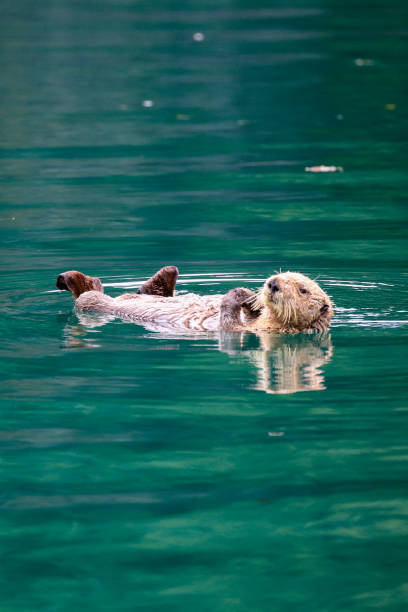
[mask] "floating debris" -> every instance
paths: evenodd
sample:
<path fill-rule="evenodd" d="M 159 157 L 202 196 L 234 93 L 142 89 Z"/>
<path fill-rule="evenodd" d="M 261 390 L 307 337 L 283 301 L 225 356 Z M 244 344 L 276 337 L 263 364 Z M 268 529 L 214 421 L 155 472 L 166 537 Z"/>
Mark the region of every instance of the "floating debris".
<path fill-rule="evenodd" d="M 204 34 L 200 32 L 197 32 L 193 34 L 193 39 L 198 42 L 201 42 L 205 40 L 205 38 Z"/>
<path fill-rule="evenodd" d="M 337 172 L 343 172 L 343 167 L 320 165 L 319 166 L 307 167 L 305 167 L 305 171 L 308 172 L 318 173 Z"/>
<path fill-rule="evenodd" d="M 125 111 L 123 110 L 128 110 L 128 105 L 126 104 L 120 104 L 119 107 L 119 109 Z"/>
<path fill-rule="evenodd" d="M 268 432 L 268 436 L 271 437 L 280 437 L 284 436 L 284 432 L 283 431 L 280 431 L 276 432 Z"/>
<path fill-rule="evenodd" d="M 142 102 L 142 106 L 148 108 L 149 108 L 153 107 L 154 103 L 152 100 L 145 100 Z"/>
<path fill-rule="evenodd" d="M 180 121 L 187 121 L 191 119 L 191 115 L 179 113 L 179 114 L 176 115 L 176 119 Z"/>
<path fill-rule="evenodd" d="M 355 65 L 356 65 L 360 67 L 365 66 L 372 66 L 374 62 L 373 61 L 372 59 L 370 59 L 358 58 L 354 60 Z"/>
<path fill-rule="evenodd" d="M 389 111 L 392 111 L 396 109 L 396 105 L 392 103 L 390 103 L 385 105 L 385 109 Z"/>

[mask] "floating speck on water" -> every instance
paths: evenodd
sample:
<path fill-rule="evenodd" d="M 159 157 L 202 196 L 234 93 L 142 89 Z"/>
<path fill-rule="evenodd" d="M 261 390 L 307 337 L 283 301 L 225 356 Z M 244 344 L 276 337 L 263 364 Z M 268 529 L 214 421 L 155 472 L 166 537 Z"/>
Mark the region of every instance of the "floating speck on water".
<path fill-rule="evenodd" d="M 244 126 L 248 124 L 249 123 L 248 120 L 243 119 L 239 119 L 238 121 L 237 119 L 237 125 L 240 126 Z"/>
<path fill-rule="evenodd" d="M 342 121 L 344 118 L 345 117 L 341 114 L 337 114 L 336 117 L 337 120 Z"/>
<path fill-rule="evenodd" d="M 343 167 L 329 166 L 324 165 L 320 165 L 318 166 L 308 167 L 304 167 L 306 172 L 318 173 L 339 172 L 343 172 Z"/>
<path fill-rule="evenodd" d="M 128 105 L 126 104 L 120 104 L 119 107 L 119 109 L 125 111 L 123 110 L 128 110 Z"/>
<path fill-rule="evenodd" d="M 199 32 L 197 32 L 193 34 L 193 39 L 198 42 L 200 42 L 204 41 L 205 37 L 203 33 Z"/>
<path fill-rule="evenodd" d="M 373 60 L 370 59 L 358 58 L 354 60 L 355 65 L 360 66 L 369 66 L 373 65 Z"/>
<path fill-rule="evenodd" d="M 396 109 L 396 105 L 392 103 L 390 103 L 385 105 L 385 109 L 389 111 L 392 111 Z"/>
<path fill-rule="evenodd" d="M 14 220 L 17 218 L 13 217 L 11 219 L 12 221 L 16 221 Z"/>
<path fill-rule="evenodd" d="M 143 107 L 149 108 L 153 107 L 154 103 L 152 100 L 144 100 L 142 103 Z"/>
<path fill-rule="evenodd" d="M 280 431 L 278 432 L 268 432 L 268 436 L 271 437 L 280 437 L 284 436 L 284 432 Z"/>
<path fill-rule="evenodd" d="M 177 120 L 182 121 L 187 121 L 191 119 L 191 116 L 187 114 L 177 114 L 176 117 Z"/>

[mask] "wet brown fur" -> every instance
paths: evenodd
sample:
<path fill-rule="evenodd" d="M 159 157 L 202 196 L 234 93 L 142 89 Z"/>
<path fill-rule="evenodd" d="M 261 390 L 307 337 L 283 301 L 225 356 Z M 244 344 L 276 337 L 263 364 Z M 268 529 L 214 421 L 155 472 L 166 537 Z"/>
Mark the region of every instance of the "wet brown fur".
<path fill-rule="evenodd" d="M 130 294 L 124 294 L 119 298 L 124 299 L 133 299 L 138 294 L 155 295 L 163 297 L 169 297 L 173 296 L 178 276 L 178 270 L 176 266 L 166 266 L 161 269 L 138 289 L 136 293 Z M 85 292 L 92 291 L 104 292 L 103 286 L 99 278 L 88 276 L 78 271 L 72 270 L 63 273 L 58 276 L 56 285 L 58 289 L 71 291 L 76 299 Z"/>

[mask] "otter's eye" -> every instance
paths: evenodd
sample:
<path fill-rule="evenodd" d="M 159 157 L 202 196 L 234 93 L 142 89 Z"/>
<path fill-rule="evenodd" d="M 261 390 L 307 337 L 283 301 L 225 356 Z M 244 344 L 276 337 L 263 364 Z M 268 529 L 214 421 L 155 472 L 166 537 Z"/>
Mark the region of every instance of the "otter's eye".
<path fill-rule="evenodd" d="M 303 287 L 299 287 L 299 289 L 300 293 L 305 294 L 309 293 L 307 289 Z"/>

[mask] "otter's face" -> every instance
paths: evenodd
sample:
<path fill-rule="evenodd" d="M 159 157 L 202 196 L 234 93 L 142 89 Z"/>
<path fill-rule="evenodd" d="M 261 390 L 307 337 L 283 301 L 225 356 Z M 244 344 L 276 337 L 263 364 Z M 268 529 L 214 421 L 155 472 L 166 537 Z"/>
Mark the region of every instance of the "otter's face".
<path fill-rule="evenodd" d="M 268 278 L 261 290 L 260 299 L 265 307 L 271 310 L 276 318 L 285 326 L 294 328 L 300 331 L 311 329 L 316 330 L 323 330 L 328 327 L 333 313 L 331 300 L 318 284 L 302 274 L 286 272 Z"/>
<path fill-rule="evenodd" d="M 95 277 L 88 276 L 78 271 L 71 270 L 58 275 L 56 285 L 58 289 L 63 290 L 71 291 L 76 299 L 83 293 L 92 290 L 104 293 L 103 292 L 103 287 L 101 281 Z"/>

